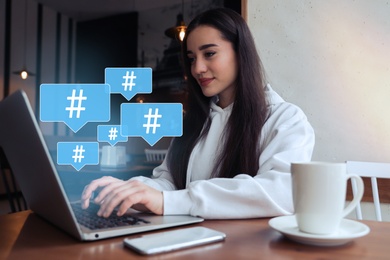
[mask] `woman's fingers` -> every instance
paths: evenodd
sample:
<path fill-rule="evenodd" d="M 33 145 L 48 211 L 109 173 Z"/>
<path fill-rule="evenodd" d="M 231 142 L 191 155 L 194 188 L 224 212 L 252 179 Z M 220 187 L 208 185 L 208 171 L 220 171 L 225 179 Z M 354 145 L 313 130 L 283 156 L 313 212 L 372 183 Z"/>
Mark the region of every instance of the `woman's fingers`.
<path fill-rule="evenodd" d="M 101 205 L 100 209 L 98 213 L 99 216 L 108 217 L 112 213 L 115 208 L 119 206 L 117 214 L 122 216 L 130 208 L 137 204 L 141 204 L 150 211 L 156 214 L 163 214 L 163 197 L 162 192 L 154 189 L 138 181 L 131 180 L 126 182 L 122 182 L 119 186 L 117 183 L 110 184 L 106 191 L 110 191 L 104 195 L 104 197 L 101 201 Z"/>
<path fill-rule="evenodd" d="M 99 193 L 95 198 L 94 201 L 96 204 L 100 204 L 105 200 L 108 195 L 114 192 L 114 193 L 120 190 L 122 190 L 121 188 L 125 183 L 125 181 L 121 180 L 117 180 L 109 183 L 104 186 Z"/>
<path fill-rule="evenodd" d="M 84 188 L 81 198 L 82 209 L 83 208 L 88 208 L 90 199 L 92 198 L 92 193 L 93 195 L 94 191 L 100 187 L 103 187 L 115 181 L 117 181 L 119 180 L 110 176 L 105 176 L 101 178 L 94 180 Z"/>

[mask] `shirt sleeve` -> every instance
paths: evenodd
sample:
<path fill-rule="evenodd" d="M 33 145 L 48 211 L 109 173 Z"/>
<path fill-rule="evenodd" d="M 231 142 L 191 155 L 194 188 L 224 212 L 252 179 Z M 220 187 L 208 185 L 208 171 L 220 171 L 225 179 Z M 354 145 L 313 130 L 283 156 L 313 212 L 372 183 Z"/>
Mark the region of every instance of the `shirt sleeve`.
<path fill-rule="evenodd" d="M 305 115 L 299 108 L 291 104 L 283 102 L 273 106 L 271 115 L 263 127 L 259 145 L 261 154 L 259 158 L 259 169 L 256 176 L 252 177 L 244 173 L 238 175 L 233 178 L 216 178 L 191 182 L 185 190 L 164 190 L 164 215 L 188 214 L 209 219 L 221 219 L 267 217 L 291 214 L 293 213 L 290 166 L 292 161 L 307 161 L 311 160 L 315 140 L 314 132 Z"/>
<path fill-rule="evenodd" d="M 153 170 L 152 177 L 150 178 L 142 176 L 140 176 L 132 178 L 132 179 L 141 181 L 142 182 L 156 189 L 161 191 L 166 190 L 176 190 L 176 185 L 175 187 L 174 182 L 171 174 L 168 170 L 167 163 L 165 158 L 161 165 L 157 167 Z"/>

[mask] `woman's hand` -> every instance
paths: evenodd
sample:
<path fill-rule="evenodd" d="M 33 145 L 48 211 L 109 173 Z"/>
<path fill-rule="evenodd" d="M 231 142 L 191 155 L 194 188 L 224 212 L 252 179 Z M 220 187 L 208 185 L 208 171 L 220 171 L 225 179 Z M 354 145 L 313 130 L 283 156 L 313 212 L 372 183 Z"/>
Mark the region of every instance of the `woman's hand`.
<path fill-rule="evenodd" d="M 95 180 L 85 187 L 81 198 L 83 208 L 88 208 L 90 199 L 91 199 L 93 192 L 100 188 L 102 188 L 98 195 L 98 196 L 93 199 L 96 204 L 100 204 L 100 209 L 97 214 L 104 217 L 108 217 L 117 206 L 119 206 L 117 214 L 119 216 L 123 215 L 129 208 L 132 208 L 143 211 L 148 210 L 156 214 L 161 215 L 163 214 L 163 193 L 137 180 L 132 180 L 124 181 L 110 176 L 106 176 Z"/>

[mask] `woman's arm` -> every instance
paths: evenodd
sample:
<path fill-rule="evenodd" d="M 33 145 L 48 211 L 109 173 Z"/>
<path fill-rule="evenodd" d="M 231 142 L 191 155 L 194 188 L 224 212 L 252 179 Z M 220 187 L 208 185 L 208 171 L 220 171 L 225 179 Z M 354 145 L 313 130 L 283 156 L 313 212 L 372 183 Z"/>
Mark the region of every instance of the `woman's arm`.
<path fill-rule="evenodd" d="M 315 141 L 314 132 L 306 117 L 298 107 L 287 103 L 281 103 L 274 106 L 272 114 L 264 126 L 260 142 L 261 154 L 259 158 L 260 167 L 256 176 L 252 177 L 246 174 L 240 174 L 231 179 L 219 178 L 191 182 L 186 190 L 172 191 L 164 191 L 164 214 L 187 214 L 200 216 L 204 218 L 241 218 L 264 217 L 291 214 L 293 211 L 291 185 L 290 163 L 294 161 L 310 161 Z"/>
<path fill-rule="evenodd" d="M 107 217 L 114 207 L 120 205 L 120 215 L 129 207 L 136 207 L 140 205 L 157 214 L 172 215 L 184 215 L 188 214 L 210 219 L 222 219 L 264 217 L 289 214 L 293 213 L 291 186 L 290 164 L 294 161 L 309 161 L 313 152 L 314 142 L 314 132 L 306 117 L 300 109 L 288 103 L 274 105 L 272 114 L 264 126 L 259 145 L 260 149 L 259 166 L 258 174 L 254 178 L 244 173 L 232 178 L 216 178 L 208 180 L 191 181 L 185 190 L 176 190 L 171 175 L 168 171 L 165 162 L 154 170 L 152 179 L 143 177 L 137 177 L 127 181 L 121 181 L 106 179 L 100 179 L 93 182 L 88 186 L 82 196 L 84 207 L 86 207 L 93 191 L 100 187 L 104 187 L 95 201 L 102 205 L 100 214 Z"/>

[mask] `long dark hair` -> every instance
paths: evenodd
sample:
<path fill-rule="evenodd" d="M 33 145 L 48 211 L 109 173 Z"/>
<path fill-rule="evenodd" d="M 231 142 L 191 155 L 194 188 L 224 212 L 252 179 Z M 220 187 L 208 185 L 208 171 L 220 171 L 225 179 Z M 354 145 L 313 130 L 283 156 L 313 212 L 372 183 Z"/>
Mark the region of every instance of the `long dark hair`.
<path fill-rule="evenodd" d="M 264 71 L 251 33 L 244 19 L 233 10 L 225 8 L 220 8 L 207 11 L 194 18 L 188 26 L 182 47 L 182 57 L 188 84 L 188 106 L 183 122 L 183 136 L 174 139 L 167 157 L 168 167 L 173 177 L 177 189 L 185 189 L 188 163 L 190 155 L 195 145 L 203 136 L 207 135 L 210 125 L 209 115 L 211 98 L 204 96 L 199 85 L 191 73 L 191 65 L 187 56 L 187 38 L 195 28 L 201 25 L 210 26 L 220 31 L 223 38 L 232 43 L 237 56 L 238 68 L 238 75 L 236 81 L 235 98 L 231 114 L 224 132 L 224 142 L 211 177 L 232 178 L 238 174 L 243 173 L 255 176 L 259 167 L 259 150 L 258 146 L 261 130 L 267 116 L 267 103 L 264 92 L 265 82 Z"/>

